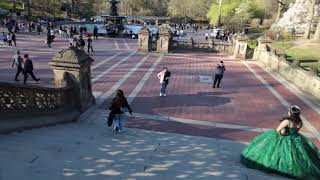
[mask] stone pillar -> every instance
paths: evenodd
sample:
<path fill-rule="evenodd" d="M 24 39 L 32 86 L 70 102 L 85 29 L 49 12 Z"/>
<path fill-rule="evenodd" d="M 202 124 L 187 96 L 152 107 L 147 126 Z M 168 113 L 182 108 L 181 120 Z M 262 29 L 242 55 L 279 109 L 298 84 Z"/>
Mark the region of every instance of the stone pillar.
<path fill-rule="evenodd" d="M 236 39 L 234 49 L 233 57 L 236 58 L 241 59 L 239 60 L 244 60 L 246 59 L 247 49 L 249 38 L 247 36 L 243 35 L 241 36 L 240 36 Z"/>
<path fill-rule="evenodd" d="M 312 65 L 314 66 L 311 66 L 310 70 L 307 72 L 312 76 L 318 76 L 318 67 L 316 65 Z"/>
<path fill-rule="evenodd" d="M 189 39 L 190 49 L 193 49 L 194 47 L 194 42 L 193 37 L 190 37 Z"/>
<path fill-rule="evenodd" d="M 295 60 L 291 63 L 291 67 L 294 68 L 299 68 L 300 67 L 301 61 L 299 60 Z"/>
<path fill-rule="evenodd" d="M 260 56 L 260 52 L 265 51 L 267 51 L 267 49 L 266 45 L 271 43 L 272 41 L 270 37 L 265 35 L 263 36 L 262 36 L 257 39 L 258 43 L 258 45 L 255 49 L 253 57 L 253 60 L 258 60 L 259 56 Z"/>
<path fill-rule="evenodd" d="M 139 31 L 138 36 L 138 50 L 144 52 L 149 52 L 151 49 L 151 44 L 150 35 L 151 33 L 146 27 L 144 28 L 143 29 Z"/>
<path fill-rule="evenodd" d="M 236 43 L 237 45 L 237 40 L 240 36 L 240 34 L 239 33 L 235 33 L 232 38 L 232 47 L 231 51 L 233 52 L 235 48 Z"/>
<path fill-rule="evenodd" d="M 208 41 L 208 46 L 212 52 L 213 50 L 214 52 L 214 39 L 213 38 L 209 38 Z"/>
<path fill-rule="evenodd" d="M 171 34 L 169 29 L 167 27 L 163 26 L 162 25 L 159 29 L 159 36 L 157 42 L 157 52 L 162 53 L 169 53 L 170 49 Z"/>
<path fill-rule="evenodd" d="M 88 108 L 95 103 L 95 99 L 92 93 L 91 70 L 91 65 L 94 60 L 88 55 L 85 52 L 73 47 L 68 48 L 68 49 L 60 51 L 59 54 L 54 57 L 49 64 L 53 68 L 55 84 L 58 88 L 65 85 L 70 86 L 74 89 L 75 102 L 74 103 L 80 111 L 84 111 Z"/>

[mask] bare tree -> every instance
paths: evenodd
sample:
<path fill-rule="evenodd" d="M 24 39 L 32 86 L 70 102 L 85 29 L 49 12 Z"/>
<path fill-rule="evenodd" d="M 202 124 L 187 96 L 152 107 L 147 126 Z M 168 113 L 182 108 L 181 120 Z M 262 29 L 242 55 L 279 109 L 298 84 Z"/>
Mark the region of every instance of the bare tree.
<path fill-rule="evenodd" d="M 310 4 L 308 8 L 309 12 L 309 15 L 307 25 L 304 36 L 305 39 L 309 39 L 310 38 L 311 30 L 312 23 L 315 11 L 315 8 L 317 0 L 309 0 Z"/>
<path fill-rule="evenodd" d="M 316 30 L 314 37 L 314 40 L 320 40 L 320 16 L 319 16 Z"/>
<path fill-rule="evenodd" d="M 277 14 L 276 21 L 279 21 L 281 16 L 281 13 L 283 9 L 285 4 L 284 5 L 284 0 L 277 0 L 278 5 L 278 9 Z"/>

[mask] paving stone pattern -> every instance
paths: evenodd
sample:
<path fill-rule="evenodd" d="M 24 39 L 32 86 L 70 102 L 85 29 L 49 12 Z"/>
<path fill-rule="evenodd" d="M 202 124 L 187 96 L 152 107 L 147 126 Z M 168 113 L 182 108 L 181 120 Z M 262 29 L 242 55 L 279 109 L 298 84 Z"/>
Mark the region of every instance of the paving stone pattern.
<path fill-rule="evenodd" d="M 251 141 L 257 134 L 277 126 L 280 118 L 286 116 L 287 109 L 248 69 L 242 62 L 236 61 L 223 54 L 201 53 L 179 53 L 164 55 L 152 53 L 148 54 L 136 52 L 137 48 L 137 40 L 101 38 L 93 43 L 95 51 L 92 56 L 95 60 L 92 67 L 93 88 L 98 104 L 92 111 L 87 118 L 76 123 L 38 129 L 5 135 L 1 135 L 0 152 L 0 179 L 109 179 L 267 179 L 282 179 L 280 177 L 245 168 L 239 164 L 239 155 L 246 143 Z M 15 48 L 22 50 L 22 54 L 29 53 L 34 62 L 35 74 L 42 79 L 40 83 L 30 82 L 39 85 L 53 85 L 52 69 L 47 65 L 51 58 L 58 52 L 68 46 L 67 40 L 58 36 L 51 49 L 45 47 L 44 42 L 45 36 L 23 35 L 17 35 L 18 44 L 16 48 L 0 47 L 0 81 L 13 82 L 14 70 L 10 69 Z M 130 101 L 134 112 L 133 116 L 128 118 L 125 134 L 117 134 L 105 127 L 108 106 L 117 88 L 122 88 Z M 249 63 L 250 67 L 265 80 L 269 83 L 271 87 L 292 104 L 297 104 L 302 107 L 303 114 L 310 123 L 319 131 L 320 126 L 318 113 L 303 102 L 295 95 L 255 63 Z M 227 69 L 220 88 L 213 89 L 212 84 L 199 81 L 201 76 L 213 76 L 215 67 L 223 59 Z M 172 74 L 168 88 L 168 97 L 159 97 L 160 83 L 156 76 L 164 66 L 168 67 Z M 315 143 L 320 146 L 315 136 L 305 126 L 302 131 L 313 139 Z"/>

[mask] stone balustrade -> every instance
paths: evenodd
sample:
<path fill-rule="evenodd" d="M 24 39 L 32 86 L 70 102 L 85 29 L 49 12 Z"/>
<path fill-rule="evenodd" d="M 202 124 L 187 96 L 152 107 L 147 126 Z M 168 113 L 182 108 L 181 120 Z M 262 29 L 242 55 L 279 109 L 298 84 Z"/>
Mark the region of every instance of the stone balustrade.
<path fill-rule="evenodd" d="M 84 52 L 75 48 L 70 47 L 70 48 L 60 51 L 49 63 L 53 70 L 54 74 L 55 86 L 26 85 L 6 83 L 0 82 L 0 133 L 45 126 L 75 121 L 79 118 L 81 113 L 90 108 L 95 102 L 92 92 L 91 73 L 91 64 L 94 60 Z"/>
<path fill-rule="evenodd" d="M 172 40 L 171 44 L 173 50 L 205 50 L 213 52 L 218 52 L 231 53 L 232 48 L 232 44 L 220 42 L 196 42 L 191 39 L 175 39 L 177 40 Z"/>
<path fill-rule="evenodd" d="M 308 71 L 300 67 L 301 61 L 295 60 L 292 62 L 287 61 L 284 56 L 278 56 L 275 51 L 270 45 L 270 41 L 266 41 L 261 38 L 258 42 L 258 47 L 256 47 L 253 60 L 260 62 L 264 66 L 277 73 L 278 73 L 288 80 L 292 82 L 298 86 L 303 90 L 313 95 L 318 98 L 320 98 L 320 78 L 318 75 L 317 69 L 313 67 Z"/>
<path fill-rule="evenodd" d="M 74 98 L 72 100 L 72 87 L 50 87 L 28 86 L 24 86 L 17 84 L 4 83 L 0 82 L 0 113 L 47 113 L 69 109 L 73 107 Z"/>

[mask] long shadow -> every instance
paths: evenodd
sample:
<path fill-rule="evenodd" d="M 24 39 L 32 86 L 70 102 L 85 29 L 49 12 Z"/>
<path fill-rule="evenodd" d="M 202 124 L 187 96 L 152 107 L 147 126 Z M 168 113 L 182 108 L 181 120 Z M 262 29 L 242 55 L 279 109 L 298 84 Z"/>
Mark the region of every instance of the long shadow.
<path fill-rule="evenodd" d="M 174 94 L 167 97 L 161 97 L 157 96 L 149 97 L 136 97 L 134 101 L 136 105 L 136 103 L 146 104 L 148 107 L 153 109 L 155 108 L 182 107 L 191 107 L 195 106 L 196 107 L 203 106 L 207 107 L 208 106 L 212 107 L 212 108 L 216 106 L 220 106 L 231 102 L 231 98 L 227 97 L 221 97 L 214 94 L 215 93 L 209 94 L 210 93 L 206 94 Z M 146 107 L 143 108 L 146 109 Z"/>

